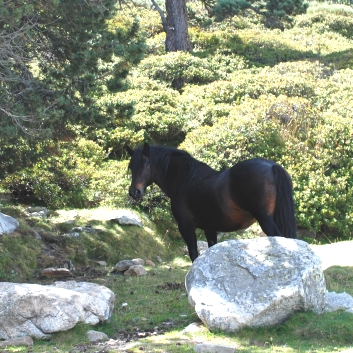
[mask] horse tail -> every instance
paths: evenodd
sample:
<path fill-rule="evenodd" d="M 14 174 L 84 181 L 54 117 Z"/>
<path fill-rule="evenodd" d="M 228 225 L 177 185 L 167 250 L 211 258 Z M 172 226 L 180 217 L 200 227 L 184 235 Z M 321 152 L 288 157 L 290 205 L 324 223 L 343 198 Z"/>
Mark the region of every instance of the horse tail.
<path fill-rule="evenodd" d="M 284 168 L 278 165 L 273 165 L 272 170 L 276 186 L 276 204 L 274 213 L 273 218 L 275 223 L 280 231 L 284 237 L 289 238 L 296 238 L 296 226 L 292 182 L 291 178 Z"/>

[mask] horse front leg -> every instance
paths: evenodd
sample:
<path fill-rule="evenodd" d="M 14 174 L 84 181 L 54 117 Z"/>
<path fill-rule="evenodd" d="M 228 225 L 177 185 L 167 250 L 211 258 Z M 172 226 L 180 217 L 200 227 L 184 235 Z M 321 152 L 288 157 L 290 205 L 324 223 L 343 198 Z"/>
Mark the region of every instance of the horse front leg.
<path fill-rule="evenodd" d="M 217 231 L 211 230 L 204 230 L 205 235 L 208 243 L 208 247 L 210 247 L 216 244 L 217 244 Z"/>
<path fill-rule="evenodd" d="M 193 216 L 191 210 L 187 206 L 184 198 L 180 198 L 176 197 L 171 199 L 171 209 L 174 216 L 177 222 L 179 231 L 187 246 L 189 256 L 192 262 L 198 257 L 196 232 L 196 226 L 193 220 Z"/>
<path fill-rule="evenodd" d="M 181 234 L 187 246 L 188 250 L 189 256 L 192 262 L 198 257 L 197 244 L 196 232 L 195 231 L 196 229 L 192 223 L 183 221 L 178 221 L 178 225 L 179 231 Z"/>

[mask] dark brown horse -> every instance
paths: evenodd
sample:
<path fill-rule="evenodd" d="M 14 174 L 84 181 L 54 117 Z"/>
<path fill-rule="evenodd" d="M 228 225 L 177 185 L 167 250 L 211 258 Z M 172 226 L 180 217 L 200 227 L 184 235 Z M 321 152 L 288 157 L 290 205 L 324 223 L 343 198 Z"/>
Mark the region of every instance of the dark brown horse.
<path fill-rule="evenodd" d="M 190 156 L 187 152 L 173 148 L 158 146 L 149 146 L 146 142 L 143 147 L 136 150 L 126 147 L 131 157 L 129 168 L 132 173 L 132 182 L 128 194 L 135 199 L 141 199 L 144 195 L 147 186 L 156 183 L 170 199 L 172 212 L 178 224 L 179 230 L 188 247 L 189 255 L 193 262 L 198 255 L 195 228 L 204 230 L 209 246 L 217 244 L 217 231 L 228 232 L 248 228 L 256 219 L 267 236 L 281 236 L 289 238 L 296 238 L 296 224 L 295 220 L 291 178 L 283 167 L 271 161 L 259 158 L 243 161 L 224 171 L 219 172 Z"/>

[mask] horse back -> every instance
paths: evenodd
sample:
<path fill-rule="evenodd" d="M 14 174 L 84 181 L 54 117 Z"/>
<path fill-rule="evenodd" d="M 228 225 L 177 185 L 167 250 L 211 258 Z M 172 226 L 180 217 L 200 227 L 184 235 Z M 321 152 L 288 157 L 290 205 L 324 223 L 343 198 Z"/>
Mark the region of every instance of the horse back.
<path fill-rule="evenodd" d="M 278 165 L 275 162 L 259 158 L 256 159 L 252 159 L 241 162 L 229 169 L 229 196 L 237 204 L 242 208 L 251 212 L 256 207 L 266 208 L 269 214 L 274 212 L 276 195 L 276 185 L 272 169 L 274 165 Z"/>
<path fill-rule="evenodd" d="M 237 164 L 231 168 L 208 177 L 203 180 L 192 190 L 188 190 L 188 204 L 200 228 L 205 228 L 216 229 L 220 231 L 233 231 L 245 228 L 251 225 L 254 221 L 254 216 L 258 210 L 264 211 L 268 214 L 273 214 L 276 206 L 276 185 L 273 175 L 272 168 L 276 163 L 262 159 L 252 159 Z"/>

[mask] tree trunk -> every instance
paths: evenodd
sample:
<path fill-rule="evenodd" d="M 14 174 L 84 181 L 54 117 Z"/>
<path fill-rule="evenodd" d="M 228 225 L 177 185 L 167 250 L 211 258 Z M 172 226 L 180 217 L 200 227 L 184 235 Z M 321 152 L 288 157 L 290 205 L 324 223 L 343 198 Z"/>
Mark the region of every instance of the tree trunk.
<path fill-rule="evenodd" d="M 186 0 L 166 0 L 166 10 L 167 14 L 165 27 L 166 35 L 166 52 L 177 51 L 191 51 L 191 44 L 189 39 L 188 30 L 188 22 L 186 4 Z"/>

